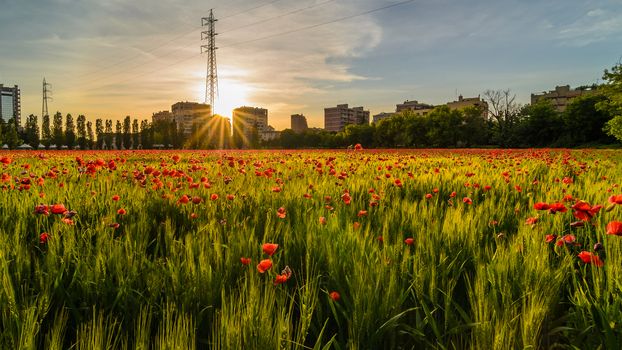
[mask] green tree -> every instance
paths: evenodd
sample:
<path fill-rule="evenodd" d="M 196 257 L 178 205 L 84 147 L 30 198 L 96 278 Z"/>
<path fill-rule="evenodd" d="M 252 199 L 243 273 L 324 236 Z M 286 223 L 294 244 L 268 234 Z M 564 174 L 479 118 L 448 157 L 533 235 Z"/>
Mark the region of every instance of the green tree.
<path fill-rule="evenodd" d="M 517 127 L 517 133 L 519 137 L 519 145 L 525 147 L 541 147 L 553 145 L 564 131 L 564 123 L 560 114 L 548 100 L 542 100 L 535 104 L 526 106 L 521 110 L 522 117 Z"/>
<path fill-rule="evenodd" d="M 599 93 L 592 94 L 584 95 L 573 99 L 566 109 L 562 116 L 565 128 L 564 137 L 565 137 L 564 144 L 567 146 L 576 146 L 596 143 L 603 144 L 616 142 L 602 130 L 611 117 L 608 110 L 596 108 L 597 104 L 606 101 L 607 97 Z"/>
<path fill-rule="evenodd" d="M 139 124 L 137 119 L 134 119 L 132 122 L 132 148 L 134 149 L 138 149 L 139 147 L 140 142 L 139 139 Z"/>
<path fill-rule="evenodd" d="M 96 147 L 97 149 L 101 149 L 103 148 L 104 138 L 104 124 L 102 119 L 97 117 L 95 125 L 95 132 L 97 140 L 96 141 Z"/>
<path fill-rule="evenodd" d="M 105 148 L 108 149 L 113 149 L 113 128 L 112 130 L 113 121 L 108 119 L 105 122 Z"/>
<path fill-rule="evenodd" d="M 65 141 L 68 148 L 72 150 L 75 145 L 76 139 L 75 126 L 72 115 L 71 114 L 67 114 L 66 118 L 65 131 Z"/>
<path fill-rule="evenodd" d="M 87 147 L 88 149 L 92 149 L 94 144 L 94 135 L 91 121 L 88 121 L 86 124 L 86 133 L 87 143 L 86 141 Z"/>
<path fill-rule="evenodd" d="M 37 116 L 31 114 L 27 117 L 26 122 L 24 129 L 24 142 L 30 145 L 31 147 L 36 148 L 38 147 L 40 139 L 39 135 L 38 120 Z"/>
<path fill-rule="evenodd" d="M 63 119 L 62 113 L 58 112 L 53 116 L 52 133 L 52 138 L 53 144 L 55 144 L 59 149 L 64 143 L 64 137 L 62 125 Z"/>
<path fill-rule="evenodd" d="M 123 147 L 124 149 L 128 149 L 130 148 L 131 140 L 131 120 L 130 116 L 126 116 L 123 121 L 123 126 L 122 124 L 123 130 Z"/>
<path fill-rule="evenodd" d="M 122 147 L 122 132 L 123 128 L 122 124 L 120 120 L 117 120 L 115 130 L 115 148 L 117 149 L 121 149 Z"/>
<path fill-rule="evenodd" d="M 153 130 L 148 120 L 142 120 L 140 126 L 141 140 L 141 144 L 144 149 L 151 149 L 153 146 Z"/>
<path fill-rule="evenodd" d="M 516 96 L 512 94 L 508 88 L 507 90 L 488 90 L 484 92 L 484 99 L 487 103 L 489 108 L 488 113 L 492 130 L 493 142 L 501 147 L 510 147 L 515 146 L 517 142 L 516 131 L 516 127 L 520 120 L 520 112 L 521 108 L 519 104 L 515 102 Z"/>
<path fill-rule="evenodd" d="M 77 127 L 76 128 L 77 143 L 81 149 L 86 149 L 87 141 L 86 121 L 86 117 L 83 115 L 79 115 L 76 120 Z"/>
<path fill-rule="evenodd" d="M 18 133 L 17 127 L 17 123 L 15 118 L 10 118 L 6 123 L 3 128 L 4 128 L 3 137 L 3 141 L 10 149 L 14 149 L 21 144 L 21 140 Z"/>
<path fill-rule="evenodd" d="M 46 146 L 47 147 L 49 146 L 52 140 L 52 133 L 50 127 L 50 119 L 49 115 L 46 115 L 42 117 L 41 138 L 42 144 Z"/>

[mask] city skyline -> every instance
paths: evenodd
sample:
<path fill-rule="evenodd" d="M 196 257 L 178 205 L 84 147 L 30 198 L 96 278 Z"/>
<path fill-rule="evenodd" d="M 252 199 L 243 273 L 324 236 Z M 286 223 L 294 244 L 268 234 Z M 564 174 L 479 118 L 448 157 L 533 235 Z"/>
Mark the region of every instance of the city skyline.
<path fill-rule="evenodd" d="M 203 101 L 205 82 L 205 57 L 199 54 L 200 20 L 213 7 L 217 19 L 220 97 L 215 106 L 216 113 L 231 117 L 232 109 L 245 105 L 262 107 L 270 110 L 270 124 L 279 130 L 288 128 L 291 114 L 300 113 L 306 116 L 310 127 L 323 127 L 323 108 L 339 104 L 362 105 L 373 114 L 393 111 L 396 104 L 409 99 L 438 105 L 453 100 L 459 95 L 477 96 L 487 89 L 512 89 L 520 103 L 528 103 L 531 93 L 553 90 L 556 85 L 580 85 L 596 83 L 604 70 L 619 59 L 622 40 L 622 13 L 614 10 L 620 1 L 555 1 L 548 3 L 508 1 L 477 1 L 467 5 L 449 2 L 414 1 L 363 15 L 358 14 L 402 2 L 398 1 L 215 1 L 208 3 L 198 1 L 150 3 L 144 1 L 105 3 L 87 1 L 51 0 L 0 3 L 0 43 L 4 49 L 0 67 L 0 82 L 6 85 L 20 85 L 22 97 L 22 117 L 41 112 L 41 84 L 44 76 L 52 86 L 54 101 L 50 101 L 50 112 L 85 114 L 89 119 L 102 118 L 121 119 L 126 115 L 145 120 L 155 112 L 167 109 L 176 101 Z M 349 15 L 353 18 L 323 24 Z"/>

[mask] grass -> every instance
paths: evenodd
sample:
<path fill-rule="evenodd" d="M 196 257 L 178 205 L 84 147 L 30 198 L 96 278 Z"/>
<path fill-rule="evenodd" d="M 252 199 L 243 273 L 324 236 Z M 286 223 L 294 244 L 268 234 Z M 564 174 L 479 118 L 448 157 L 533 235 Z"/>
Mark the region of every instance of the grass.
<path fill-rule="evenodd" d="M 4 152 L 0 196 L 0 347 L 20 349 L 384 349 L 542 349 L 622 349 L 622 238 L 605 234 L 606 223 L 622 220 L 621 207 L 607 203 L 609 196 L 621 194 L 622 155 L 612 150 L 436 150 L 384 151 L 201 152 Z M 569 226 L 577 220 L 570 207 L 579 200 L 605 206 L 580 228 Z M 35 214 L 37 204 L 58 204 L 76 212 L 70 222 L 55 214 Z M 568 212 L 552 214 L 534 209 L 535 202 L 558 203 L 563 201 Z M 605 264 L 601 268 L 577 258 L 582 250 L 597 254 Z M 285 283 L 275 285 L 275 279 L 287 265 L 293 273 Z M 269 257 L 274 265 L 265 273 L 259 273 L 255 265 Z M 280 244 L 272 257 L 262 252 L 262 243 Z M 554 244 L 567 233 L 576 236 L 575 244 Z M 551 244 L 544 241 L 549 234 L 559 235 Z M 605 248 L 595 252 L 592 246 L 599 241 Z M 350 205 L 341 198 L 346 190 L 351 198 Z M 525 224 L 530 216 L 538 219 L 534 225 Z M 43 231 L 50 235 L 46 242 L 40 242 Z M 334 301 L 329 293 L 338 291 L 340 298 Z M 285 208 L 285 218 L 277 216 L 279 208 Z M 179 202 L 184 194 L 191 200 L 186 204 Z M 251 258 L 247 266 L 239 258 Z"/>

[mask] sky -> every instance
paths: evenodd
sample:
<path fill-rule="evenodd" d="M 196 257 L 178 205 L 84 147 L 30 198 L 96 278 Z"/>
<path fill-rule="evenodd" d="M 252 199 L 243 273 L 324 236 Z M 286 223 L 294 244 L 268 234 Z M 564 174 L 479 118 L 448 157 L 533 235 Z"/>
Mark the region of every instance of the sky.
<path fill-rule="evenodd" d="M 122 119 L 125 115 L 148 120 L 155 111 L 167 110 L 177 101 L 205 101 L 206 56 L 200 54 L 201 20 L 213 8 L 216 18 L 219 95 L 214 107 L 217 113 L 230 117 L 232 108 L 245 105 L 269 109 L 269 124 L 280 130 L 290 127 L 290 115 L 300 113 L 306 115 L 310 127 L 323 127 L 324 108 L 344 103 L 364 107 L 373 114 L 394 111 L 397 104 L 409 99 L 438 105 L 457 99 L 457 95 L 474 98 L 488 89 L 511 89 L 520 103 L 529 103 L 531 93 L 554 89 L 556 85 L 582 85 L 598 83 L 604 69 L 611 67 L 622 59 L 622 0 L 495 0 L 449 1 L 445 0 L 212 0 L 0 0 L 0 84 L 19 85 L 22 95 L 22 121 L 29 114 L 41 115 L 43 77 L 52 85 L 53 100 L 49 102 L 50 115 L 57 111 L 95 118 Z M 393 4 L 399 5 L 376 11 Z"/>

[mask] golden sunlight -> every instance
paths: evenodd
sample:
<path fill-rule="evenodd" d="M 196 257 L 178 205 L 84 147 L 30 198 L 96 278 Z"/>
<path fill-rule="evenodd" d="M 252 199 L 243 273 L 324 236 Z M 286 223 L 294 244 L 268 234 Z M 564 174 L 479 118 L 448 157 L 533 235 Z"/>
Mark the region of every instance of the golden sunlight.
<path fill-rule="evenodd" d="M 214 113 L 231 119 L 233 109 L 246 105 L 249 105 L 249 98 L 253 89 L 240 80 L 233 78 L 229 78 L 229 76 L 244 76 L 243 72 L 238 70 L 228 69 L 221 69 L 221 70 L 218 82 L 218 93 L 215 100 Z M 203 101 L 205 96 L 205 83 L 203 79 L 194 91 L 199 101 Z"/>

